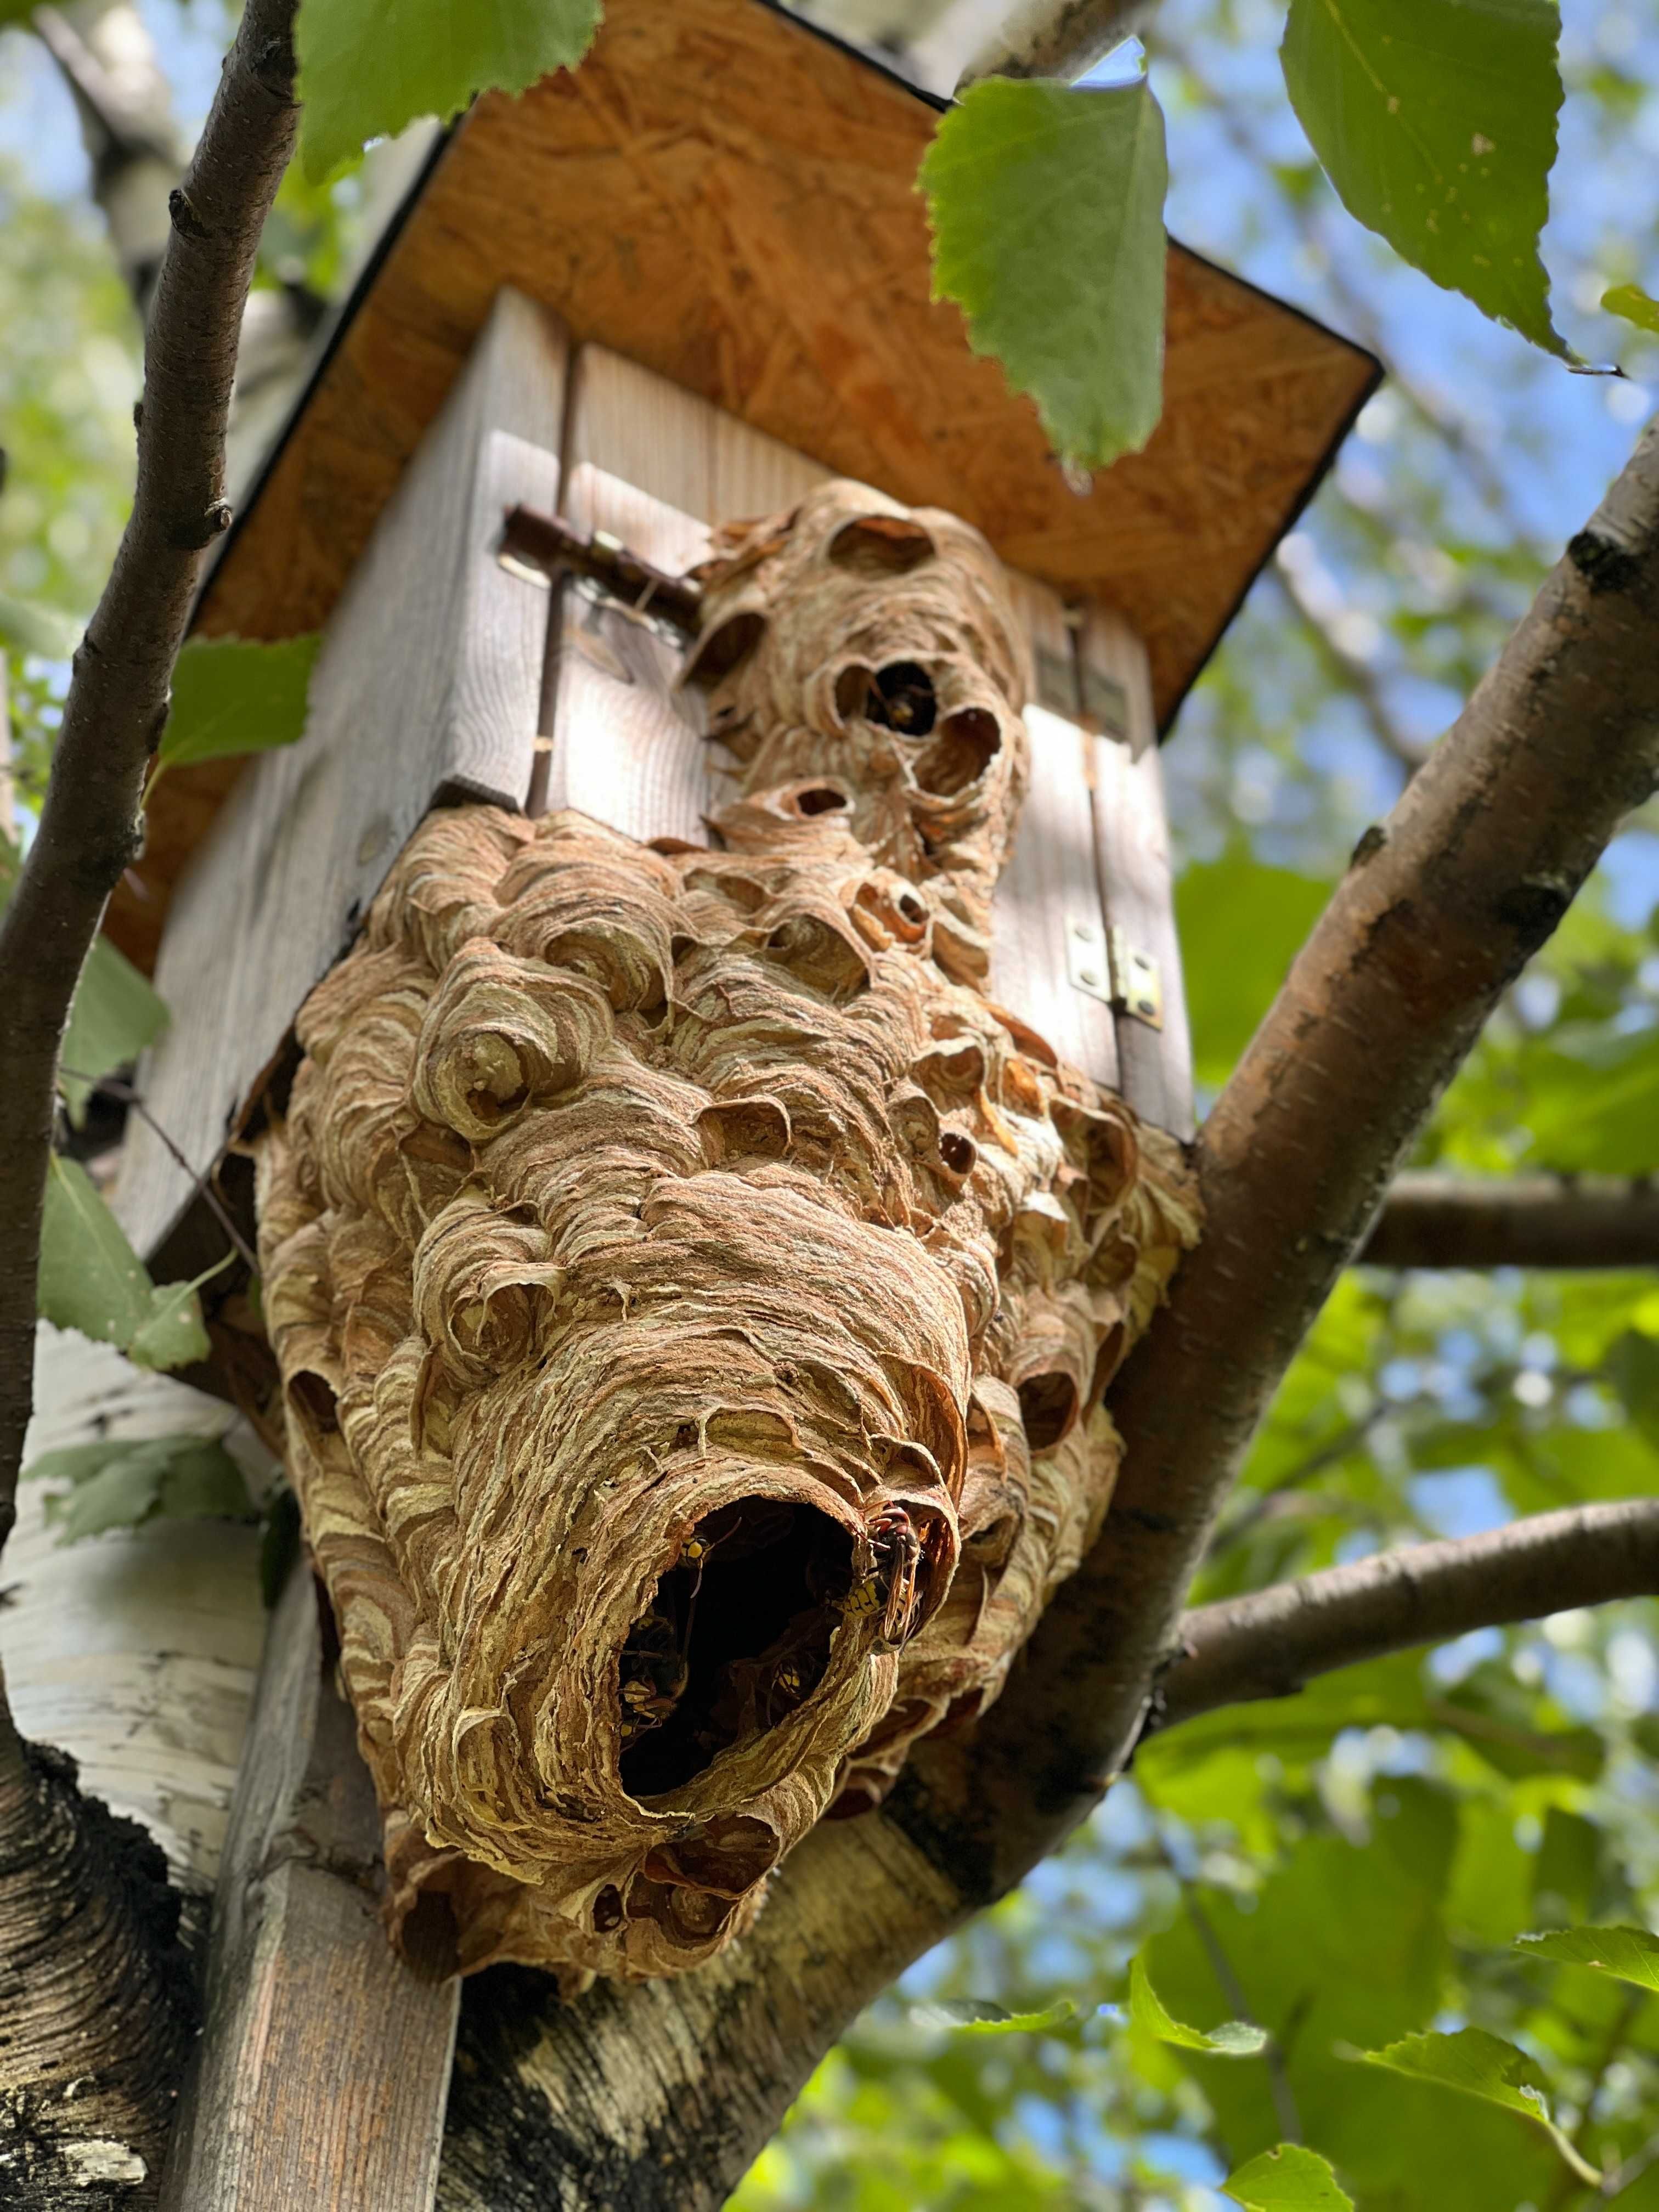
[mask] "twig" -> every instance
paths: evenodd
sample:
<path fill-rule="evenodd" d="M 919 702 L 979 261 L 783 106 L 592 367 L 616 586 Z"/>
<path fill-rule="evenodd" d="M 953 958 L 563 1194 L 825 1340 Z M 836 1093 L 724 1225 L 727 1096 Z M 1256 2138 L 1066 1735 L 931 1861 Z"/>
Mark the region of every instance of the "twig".
<path fill-rule="evenodd" d="M 173 228 L 149 320 L 134 505 L 107 586 L 76 654 L 40 822 L 0 927 L 0 1062 L 7 1070 L 0 1121 L 0 1541 L 11 1528 L 24 1431 L 32 1409 L 32 1358 L 40 1224 L 61 1037 L 76 985 L 111 890 L 139 848 L 139 793 L 167 712 L 170 679 L 207 548 L 229 525 L 223 477 L 224 441 L 241 316 L 263 223 L 290 153 L 296 124 L 292 33 L 296 0 L 249 0 L 191 168 L 171 201 Z"/>
<path fill-rule="evenodd" d="M 1179 1625 L 1183 1655 L 1163 1679 L 1166 1725 L 1242 1699 L 1289 1695 L 1316 1674 L 1401 1649 L 1447 1640 L 1473 1629 L 1540 1618 L 1557 1611 L 1659 1593 L 1659 1500 L 1637 1498 L 1533 1516 L 1480 1536 L 1421 1544 L 1187 1613 Z"/>
<path fill-rule="evenodd" d="M 1266 2039 L 1261 2051 L 1281 2139 L 1299 2143 L 1304 2138 L 1299 2112 L 1289 2078 L 1286 2051 L 1254 2011 L 1230 1956 L 1202 1903 L 1196 1885 L 1182 1868 L 1166 1836 L 1160 1830 L 1158 1840 L 1163 1861 L 1180 1886 L 1184 1906 L 1225 2002 L 1235 2017 L 1261 2029 Z"/>
<path fill-rule="evenodd" d="M 1407 737 L 1396 723 L 1376 669 L 1342 643 L 1329 620 L 1310 596 L 1304 580 L 1285 558 L 1282 551 L 1267 570 L 1289 607 L 1309 635 L 1330 672 L 1358 702 L 1377 743 L 1410 774 L 1414 774 L 1426 758 L 1430 748 Z"/>
<path fill-rule="evenodd" d="M 215 1186 L 214 1170 L 200 1174 L 147 1106 L 134 1086 L 124 1079 L 108 1076 L 94 1077 L 66 1066 L 60 1072 L 74 1079 L 90 1083 L 95 1090 L 120 1102 L 137 1114 L 191 1183 L 191 1201 L 198 1194 L 204 1200 L 234 1249 L 256 1279 L 259 1273 L 258 1259 L 233 1220 Z"/>

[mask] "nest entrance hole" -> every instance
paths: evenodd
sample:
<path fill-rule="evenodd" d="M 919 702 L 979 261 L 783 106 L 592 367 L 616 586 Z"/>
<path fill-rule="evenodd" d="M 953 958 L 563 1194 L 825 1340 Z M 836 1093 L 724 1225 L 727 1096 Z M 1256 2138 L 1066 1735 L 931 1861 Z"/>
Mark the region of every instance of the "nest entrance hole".
<path fill-rule="evenodd" d="M 811 1505 L 755 1497 L 720 1509 L 697 1523 L 676 1564 L 660 1577 L 648 1609 L 635 1622 L 620 1655 L 619 1686 L 625 1735 L 619 1777 L 629 1795 L 642 1801 L 684 1786 L 724 1752 L 783 1723 L 822 1680 L 854 1578 L 852 1536 Z"/>

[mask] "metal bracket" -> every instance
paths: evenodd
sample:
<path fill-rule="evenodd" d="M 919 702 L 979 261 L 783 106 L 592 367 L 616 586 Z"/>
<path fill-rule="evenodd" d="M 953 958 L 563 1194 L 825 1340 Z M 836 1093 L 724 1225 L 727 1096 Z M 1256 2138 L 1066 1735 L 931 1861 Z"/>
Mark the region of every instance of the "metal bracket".
<path fill-rule="evenodd" d="M 1081 920 L 1069 925 L 1066 939 L 1068 979 L 1073 987 L 1099 1000 L 1117 1012 L 1129 1015 L 1159 1030 L 1163 1024 L 1162 975 L 1158 961 L 1132 943 L 1122 927 L 1106 928 Z"/>

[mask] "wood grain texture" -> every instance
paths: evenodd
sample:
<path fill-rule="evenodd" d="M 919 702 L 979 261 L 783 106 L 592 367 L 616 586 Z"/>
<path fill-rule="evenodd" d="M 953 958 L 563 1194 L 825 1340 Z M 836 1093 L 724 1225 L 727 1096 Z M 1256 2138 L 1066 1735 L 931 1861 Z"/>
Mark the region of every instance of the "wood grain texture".
<path fill-rule="evenodd" d="M 1121 1092 L 1140 1117 L 1186 1140 L 1194 1130 L 1190 1037 L 1173 902 L 1173 881 L 1160 753 L 1155 742 L 1145 649 L 1121 617 L 1091 608 L 1076 633 L 1082 696 L 1109 710 L 1121 701 L 1126 711 L 1122 735 L 1092 734 L 1092 823 L 1100 897 L 1109 926 L 1126 930 L 1130 944 L 1158 963 L 1163 1002 L 1162 1027 L 1155 1029 L 1129 1011 L 1115 1016 Z"/>
<path fill-rule="evenodd" d="M 173 1017 L 142 1078 L 150 1112 L 198 1174 L 216 1161 L 252 1086 L 279 1048 L 300 1001 L 342 952 L 397 854 L 434 799 L 483 799 L 518 807 L 528 793 L 540 701 L 548 611 L 546 591 L 503 569 L 494 556 L 505 508 L 517 500 L 551 506 L 556 499 L 566 353 L 561 332 L 540 308 L 506 293 L 439 426 L 405 477 L 331 620 L 313 683 L 307 732 L 298 744 L 252 763 L 178 888 L 155 978 Z M 114 1204 L 137 1249 L 153 1249 L 191 1199 L 192 1180 L 146 1126 L 130 1134 Z"/>
<path fill-rule="evenodd" d="M 453 2041 L 459 1984 L 418 1980 L 388 1946 L 377 1902 L 380 1820 L 349 1711 L 335 1691 L 323 1654 L 318 1600 L 308 1562 L 298 1563 L 273 1617 L 216 1898 L 198 2067 L 182 2095 L 161 2203 L 171 2212 L 430 2212 L 435 2185 L 442 2112 Z"/>
<path fill-rule="evenodd" d="M 550 77 L 520 100 L 481 100 L 461 125 L 350 321 L 214 580 L 200 616 L 206 631 L 277 637 L 322 625 L 504 283 L 550 305 L 574 334 L 624 353 L 830 470 L 972 520 L 1012 566 L 1122 608 L 1148 641 L 1161 726 L 1212 646 L 1244 587 L 1304 499 L 1376 374 L 1370 356 L 1177 246 L 1170 257 L 1166 416 L 1146 452 L 1117 463 L 1083 499 L 1066 489 L 1028 402 L 1011 395 L 996 365 L 970 354 L 955 308 L 930 303 L 925 208 L 913 185 L 935 112 L 902 86 L 758 0 L 614 0 L 593 51 L 576 75 Z M 111 913 L 116 941 L 149 968 L 171 886 L 235 774 L 226 763 L 167 780 L 157 794 L 145 863 Z"/>
<path fill-rule="evenodd" d="M 1112 1012 L 1106 1002 L 1075 988 L 1069 976 L 1067 933 L 1079 928 L 1094 932 L 1103 952 L 1103 920 L 1096 874 L 1089 781 L 1090 744 L 1077 721 L 1071 632 L 1058 594 L 1027 578 L 1010 578 L 1012 594 L 1032 646 L 1038 697 L 1048 703 L 1028 706 L 1024 717 L 1030 741 L 1030 781 L 1010 858 L 994 898 L 991 995 L 1042 1035 L 1060 1054 L 1107 1088 L 1118 1087 L 1119 1061 Z"/>
<path fill-rule="evenodd" d="M 717 800 L 701 693 L 676 689 L 684 654 L 680 640 L 623 606 L 588 580 L 567 577 L 557 586 L 541 726 L 550 744 L 544 787 L 538 784 L 532 814 L 572 807 L 642 841 L 669 836 L 698 845 L 708 842 L 704 817 Z M 567 471 L 563 513 L 580 530 L 608 532 L 653 565 L 677 574 L 702 557 L 709 538 L 707 523 L 640 488 L 654 481 L 648 474 L 631 482 L 585 460 Z M 629 465 L 650 466 L 647 453 L 628 457 Z M 608 441 L 585 441 L 609 453 Z"/>

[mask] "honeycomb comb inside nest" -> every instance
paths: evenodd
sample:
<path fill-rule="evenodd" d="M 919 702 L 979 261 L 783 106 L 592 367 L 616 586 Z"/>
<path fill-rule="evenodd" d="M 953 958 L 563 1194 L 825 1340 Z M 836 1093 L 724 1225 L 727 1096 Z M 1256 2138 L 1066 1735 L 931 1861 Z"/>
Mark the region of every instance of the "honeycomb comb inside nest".
<path fill-rule="evenodd" d="M 788 518 L 723 532 L 704 576 L 712 727 L 738 765 L 714 850 L 656 852 L 573 812 L 531 822 L 479 805 L 430 816 L 389 876 L 358 945 L 307 1001 L 289 1104 L 259 1141 L 258 1197 L 266 1316 L 284 1378 L 291 1474 L 339 1625 L 343 1674 L 385 1814 L 392 1934 L 410 1942 L 420 1900 L 446 1898 L 464 1970 L 509 1958 L 581 1976 L 670 1974 L 708 1957 L 751 1919 L 777 1862 L 819 1818 L 878 1803 L 918 1735 L 979 1713 L 1102 1520 L 1118 1462 L 1102 1390 L 1196 1230 L 1189 1183 L 1175 1144 L 1051 1055 L 983 997 L 990 901 L 1025 780 L 1025 648 L 994 556 L 962 522 L 831 483 Z"/>

